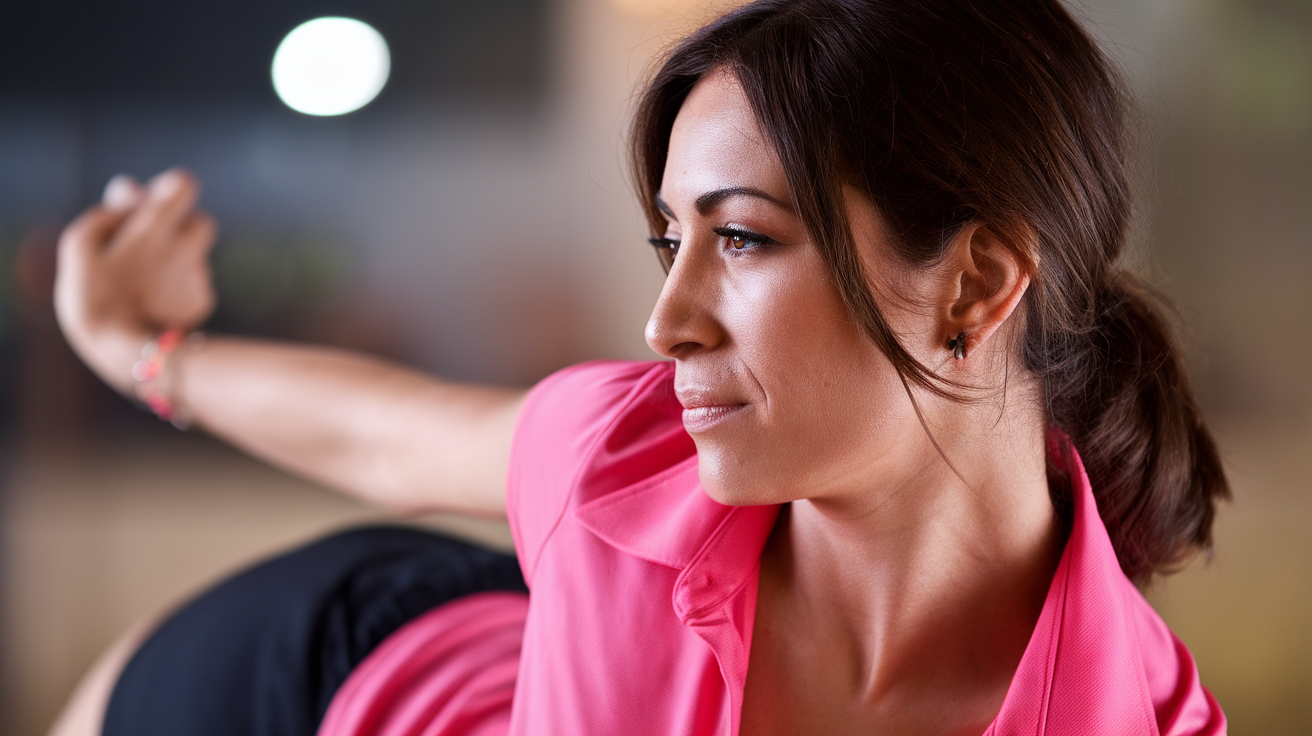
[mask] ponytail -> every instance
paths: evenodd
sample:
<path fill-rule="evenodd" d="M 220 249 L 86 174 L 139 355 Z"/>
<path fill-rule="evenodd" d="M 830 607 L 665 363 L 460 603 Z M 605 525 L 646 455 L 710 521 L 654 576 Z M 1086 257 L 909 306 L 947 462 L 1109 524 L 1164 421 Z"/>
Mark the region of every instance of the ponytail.
<path fill-rule="evenodd" d="M 1063 339 L 1053 339 L 1052 326 L 1032 320 L 1024 348 L 1025 362 L 1044 378 L 1049 422 L 1069 435 L 1086 468 L 1099 510 L 1124 573 L 1138 584 L 1146 584 L 1154 572 L 1172 572 L 1197 549 L 1211 549 L 1215 501 L 1230 495 L 1214 441 L 1203 423 L 1188 378 L 1158 298 L 1136 275 L 1120 270 L 1094 295 L 1088 329 L 1068 331 Z M 1051 485 L 1058 508 L 1070 507 L 1068 482 Z"/>

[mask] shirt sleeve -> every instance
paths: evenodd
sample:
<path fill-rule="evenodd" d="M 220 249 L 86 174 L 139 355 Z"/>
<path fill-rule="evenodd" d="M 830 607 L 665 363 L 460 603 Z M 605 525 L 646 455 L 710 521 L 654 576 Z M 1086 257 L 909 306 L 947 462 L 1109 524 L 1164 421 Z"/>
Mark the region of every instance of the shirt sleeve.
<path fill-rule="evenodd" d="M 508 519 L 518 558 L 526 580 L 531 589 L 534 569 L 540 552 L 567 508 L 575 480 L 611 424 L 642 382 L 643 377 L 662 366 L 659 362 L 595 361 L 569 367 L 547 377 L 530 391 L 519 417 L 514 436 L 507 480 L 506 502 Z"/>

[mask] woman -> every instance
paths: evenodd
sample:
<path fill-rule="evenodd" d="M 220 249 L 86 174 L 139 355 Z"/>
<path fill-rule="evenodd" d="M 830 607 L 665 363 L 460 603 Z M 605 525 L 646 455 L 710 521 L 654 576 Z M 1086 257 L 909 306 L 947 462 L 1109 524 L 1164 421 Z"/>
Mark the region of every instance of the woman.
<path fill-rule="evenodd" d="M 278 464 L 387 507 L 508 515 L 531 604 L 501 560 L 386 528 L 346 534 L 273 561 L 220 586 L 157 627 L 120 673 L 134 640 L 91 676 L 65 723 L 94 733 L 109 699 L 105 732 L 522 733 L 1013 733 L 1220 734 L 1226 722 L 1188 655 L 1135 588 L 1210 544 L 1214 503 L 1229 491 L 1166 328 L 1145 288 L 1117 264 L 1129 214 L 1119 85 L 1106 59 L 1056 0 L 762 0 L 730 13 L 682 41 L 652 78 L 639 104 L 632 141 L 635 177 L 668 278 L 647 327 L 647 341 L 668 363 L 590 363 L 557 373 L 527 393 L 454 385 L 342 352 L 228 338 L 182 341 L 178 328 L 200 324 L 213 305 L 203 258 L 214 235 L 187 176 L 167 172 L 143 190 L 121 180 L 64 234 L 57 299 L 68 340 L 109 383 Z M 444 592 L 415 592 L 425 575 L 453 581 Z"/>

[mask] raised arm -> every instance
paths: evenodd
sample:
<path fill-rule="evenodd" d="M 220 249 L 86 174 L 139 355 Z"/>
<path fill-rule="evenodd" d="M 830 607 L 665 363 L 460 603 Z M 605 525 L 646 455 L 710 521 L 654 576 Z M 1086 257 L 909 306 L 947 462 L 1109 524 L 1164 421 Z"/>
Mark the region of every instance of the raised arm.
<path fill-rule="evenodd" d="M 505 516 L 504 484 L 512 436 L 524 391 L 454 384 L 388 362 L 341 350 L 249 339 L 213 336 L 189 343 L 172 354 L 161 390 L 197 425 L 265 460 L 370 502 L 406 511 L 445 510 L 489 516 Z M 184 172 L 171 170 L 143 188 L 124 178 L 110 183 L 103 204 L 90 208 L 66 228 L 61 238 L 55 299 L 60 325 L 73 348 L 100 377 L 126 396 L 136 392 L 132 371 L 144 345 L 166 327 L 194 328 L 208 318 L 215 300 L 207 259 L 216 232 L 211 218 L 195 209 L 199 184 Z"/>

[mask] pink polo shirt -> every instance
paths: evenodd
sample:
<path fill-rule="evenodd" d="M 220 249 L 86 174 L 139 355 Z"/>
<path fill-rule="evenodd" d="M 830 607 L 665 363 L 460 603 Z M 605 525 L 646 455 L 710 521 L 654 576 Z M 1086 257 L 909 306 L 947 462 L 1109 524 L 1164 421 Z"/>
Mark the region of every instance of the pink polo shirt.
<path fill-rule="evenodd" d="M 760 554 L 780 508 L 726 506 L 713 502 L 700 488 L 694 443 L 683 430 L 671 363 L 595 362 L 566 369 L 541 382 L 530 394 L 517 427 L 507 489 L 508 517 L 532 602 L 511 594 L 486 594 L 439 607 L 395 633 L 352 674 L 334 700 L 320 732 L 326 735 L 513 734 L 524 736 L 591 734 L 737 734 L 756 602 Z M 1122 573 L 1099 515 L 1083 468 L 1075 457 L 1074 524 L 1037 625 L 1000 711 L 986 734 L 1225 734 L 1225 717 L 1201 683 L 1191 656 Z M 506 674 L 517 657 L 512 697 Z M 470 626 L 492 630 L 483 639 Z"/>

